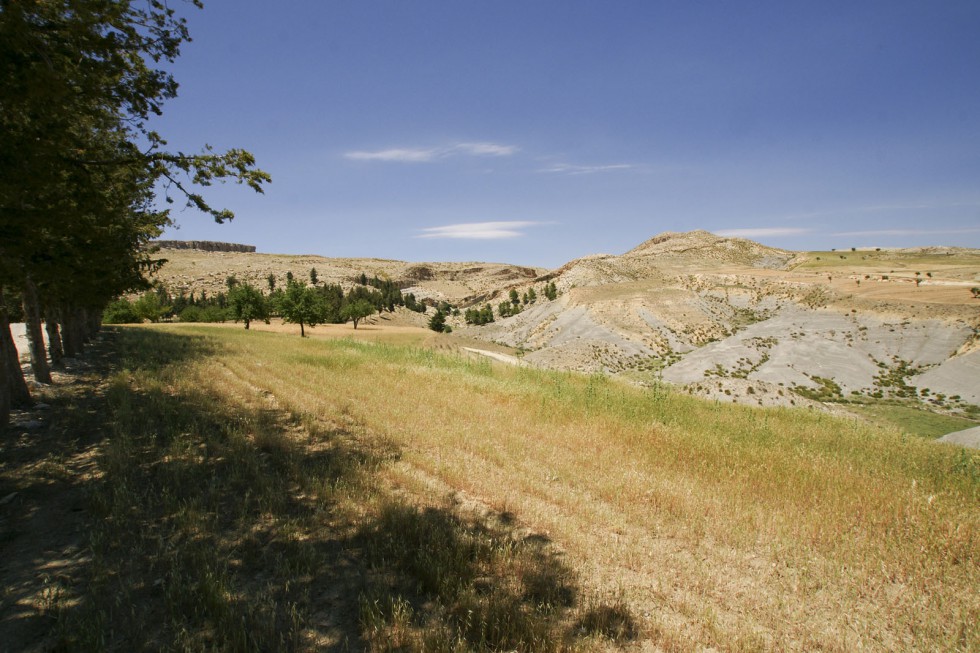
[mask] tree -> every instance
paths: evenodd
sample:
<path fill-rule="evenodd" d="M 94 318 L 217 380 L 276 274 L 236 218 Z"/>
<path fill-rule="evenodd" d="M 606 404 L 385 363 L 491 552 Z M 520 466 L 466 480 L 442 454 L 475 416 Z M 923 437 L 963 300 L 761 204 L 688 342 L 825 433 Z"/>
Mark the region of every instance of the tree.
<path fill-rule="evenodd" d="M 168 312 L 169 308 L 162 305 L 158 294 L 154 292 L 144 292 L 133 304 L 133 309 L 139 321 L 148 320 L 154 323 L 159 322 L 163 314 Z"/>
<path fill-rule="evenodd" d="M 267 320 L 269 315 L 267 299 L 258 289 L 247 283 L 239 283 L 229 291 L 228 301 L 234 321 L 244 321 L 244 329 L 249 330 L 251 320 Z"/>
<path fill-rule="evenodd" d="M 546 284 L 544 290 L 544 296 L 550 301 L 554 301 L 557 297 L 557 288 L 553 280 L 552 282 Z"/>
<path fill-rule="evenodd" d="M 270 273 L 267 277 L 267 282 L 270 293 L 274 292 L 276 288 L 276 278 L 274 274 Z"/>
<path fill-rule="evenodd" d="M 364 299 L 358 299 L 344 305 L 341 314 L 343 321 L 353 321 L 353 326 L 356 331 L 358 322 L 362 319 L 368 317 L 374 313 L 375 308 L 371 303 Z"/>
<path fill-rule="evenodd" d="M 103 306 L 123 292 L 147 288 L 146 275 L 159 265 L 146 245 L 170 223 L 169 213 L 153 208 L 154 189 L 160 187 L 169 203 L 175 189 L 189 204 L 222 222 L 234 216 L 229 210 L 212 207 L 196 189 L 230 177 L 260 192 L 270 176 L 255 167 L 254 157 L 242 149 L 219 154 L 207 147 L 199 154 L 166 151 L 164 138 L 149 127 L 149 119 L 161 113 L 164 102 L 176 96 L 177 83 L 168 72 L 153 67 L 160 62 L 174 62 L 188 34 L 185 21 L 162 1 L 104 0 L 68 0 L 29 2 L 0 0 L 0 285 L 18 289 L 31 282 L 38 292 L 26 293 L 32 332 L 37 334 L 42 306 L 58 308 L 45 313 L 60 318 L 65 354 L 75 354 L 98 325 Z M 21 370 L 7 368 L 8 376 Z"/>
<path fill-rule="evenodd" d="M 282 299 L 280 309 L 284 322 L 299 324 L 301 331 L 301 337 L 305 337 L 305 325 L 313 327 L 323 322 L 323 304 L 321 296 L 316 289 L 303 286 L 297 282 L 293 281 L 288 284 Z"/>
<path fill-rule="evenodd" d="M 516 307 L 520 304 L 520 300 L 519 295 L 516 289 L 511 289 L 509 292 L 509 299 L 512 305 Z"/>
<path fill-rule="evenodd" d="M 428 326 L 432 331 L 442 332 L 446 329 L 445 315 L 442 311 L 437 309 L 433 316 L 429 320 Z"/>
<path fill-rule="evenodd" d="M 116 324 L 139 323 L 143 319 L 138 315 L 131 302 L 125 298 L 121 298 L 107 305 L 102 318 L 106 324 Z"/>
<path fill-rule="evenodd" d="M 309 274 L 311 285 L 316 286 L 318 283 L 318 274 L 315 268 L 316 267 L 312 267 Z"/>

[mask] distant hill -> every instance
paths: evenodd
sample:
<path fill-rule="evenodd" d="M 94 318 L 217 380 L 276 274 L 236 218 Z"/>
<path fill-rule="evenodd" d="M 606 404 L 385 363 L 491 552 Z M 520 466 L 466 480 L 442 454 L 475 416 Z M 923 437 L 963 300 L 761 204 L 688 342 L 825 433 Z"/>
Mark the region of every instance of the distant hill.
<path fill-rule="evenodd" d="M 525 283 L 547 273 L 547 269 L 500 263 L 470 262 L 410 262 L 372 258 L 331 258 L 313 255 L 290 255 L 257 253 L 251 250 L 196 248 L 162 249 L 158 256 L 168 261 L 155 277 L 173 293 L 215 293 L 226 289 L 226 279 L 233 275 L 239 280 L 266 290 L 269 275 L 273 276 L 278 287 L 284 285 L 289 272 L 299 279 L 308 279 L 310 270 L 315 267 L 320 282 L 351 287 L 361 274 L 391 280 L 407 292 L 412 292 L 420 299 L 444 300 L 460 305 L 480 301 L 514 284 Z"/>
<path fill-rule="evenodd" d="M 315 267 L 321 281 L 351 287 L 361 273 L 391 280 L 421 299 L 446 300 L 462 308 L 490 303 L 495 311 L 513 289 L 521 296 L 535 288 L 536 302 L 520 303 L 520 313 L 482 326 L 466 325 L 463 315 L 448 318 L 456 335 L 518 349 L 527 363 L 544 367 L 616 374 L 645 385 L 668 380 L 694 393 L 722 400 L 765 405 L 821 405 L 827 401 L 886 398 L 923 403 L 938 411 L 962 411 L 980 404 L 980 300 L 974 299 L 970 288 L 980 285 L 980 250 L 957 248 L 870 249 L 822 252 L 792 252 L 737 238 L 725 238 L 703 231 L 659 234 L 621 255 L 599 254 L 576 259 L 555 270 L 496 263 L 416 263 L 380 259 L 277 255 L 225 250 L 168 249 L 162 254 L 169 260 L 157 277 L 173 292 L 221 292 L 229 275 L 265 289 L 270 273 L 281 286 L 288 271 L 304 280 Z M 560 294 L 554 302 L 545 300 L 545 283 L 553 283 Z"/>

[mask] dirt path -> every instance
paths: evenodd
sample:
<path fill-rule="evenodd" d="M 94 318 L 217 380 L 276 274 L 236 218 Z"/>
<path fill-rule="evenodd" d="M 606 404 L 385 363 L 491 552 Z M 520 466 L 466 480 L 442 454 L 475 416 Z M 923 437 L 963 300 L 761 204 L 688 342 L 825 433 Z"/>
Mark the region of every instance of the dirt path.
<path fill-rule="evenodd" d="M 462 350 L 490 358 L 497 361 L 512 365 L 527 365 L 526 362 L 514 356 L 486 350 L 468 347 L 461 347 Z"/>

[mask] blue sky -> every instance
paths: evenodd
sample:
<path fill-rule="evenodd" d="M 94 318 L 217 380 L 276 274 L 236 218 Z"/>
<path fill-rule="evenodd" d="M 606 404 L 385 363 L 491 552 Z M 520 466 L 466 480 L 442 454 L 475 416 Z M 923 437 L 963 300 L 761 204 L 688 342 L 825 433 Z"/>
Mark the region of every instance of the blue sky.
<path fill-rule="evenodd" d="M 165 238 L 220 240 L 258 245 L 259 251 L 424 260 L 486 260 L 552 267 L 590 253 L 620 253 L 663 231 L 709 230 L 791 249 L 936 244 L 980 246 L 980 1 L 864 2 L 496 1 L 206 0 L 202 12 L 184 5 L 193 39 L 173 68 L 181 92 L 154 125 L 176 150 L 244 147 L 274 179 L 263 196 L 233 184 L 208 188 L 207 197 L 238 215 L 231 224 L 217 225 L 194 211 L 173 211 L 180 230 L 169 230 Z"/>

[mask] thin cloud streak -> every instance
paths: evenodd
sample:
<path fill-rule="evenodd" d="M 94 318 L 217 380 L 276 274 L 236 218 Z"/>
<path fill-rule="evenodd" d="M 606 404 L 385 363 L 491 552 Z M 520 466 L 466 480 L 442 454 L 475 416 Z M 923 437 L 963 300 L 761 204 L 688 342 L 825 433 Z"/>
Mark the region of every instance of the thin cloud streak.
<path fill-rule="evenodd" d="M 412 163 L 430 162 L 434 160 L 438 157 L 438 150 L 428 149 L 387 149 L 373 152 L 365 151 L 354 151 L 345 153 L 344 157 L 352 160 Z"/>
<path fill-rule="evenodd" d="M 422 233 L 415 238 L 436 239 L 465 239 L 484 240 L 516 238 L 525 235 L 521 229 L 542 224 L 534 221 L 493 221 L 489 222 L 463 223 L 421 229 Z"/>
<path fill-rule="evenodd" d="M 499 144 L 490 142 L 460 142 L 447 147 L 433 148 L 392 148 L 374 151 L 352 151 L 344 153 L 344 157 L 351 160 L 405 163 L 427 163 L 456 156 L 498 157 L 514 155 L 520 149 L 516 146 Z"/>
<path fill-rule="evenodd" d="M 747 238 L 762 237 L 775 237 L 800 235 L 813 232 L 813 229 L 803 228 L 777 227 L 772 227 L 768 228 L 740 228 L 716 231 L 715 235 L 726 237 L 743 237 Z"/>
<path fill-rule="evenodd" d="M 473 142 L 471 143 L 460 143 L 451 148 L 453 153 L 460 153 L 478 156 L 509 156 L 515 154 L 519 149 L 518 147 L 487 142 Z"/>
<path fill-rule="evenodd" d="M 632 164 L 615 164 L 587 166 L 562 163 L 558 163 L 538 171 L 542 173 L 580 175 L 619 170 L 629 170 L 636 167 Z"/>

